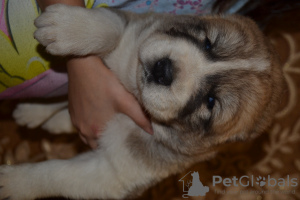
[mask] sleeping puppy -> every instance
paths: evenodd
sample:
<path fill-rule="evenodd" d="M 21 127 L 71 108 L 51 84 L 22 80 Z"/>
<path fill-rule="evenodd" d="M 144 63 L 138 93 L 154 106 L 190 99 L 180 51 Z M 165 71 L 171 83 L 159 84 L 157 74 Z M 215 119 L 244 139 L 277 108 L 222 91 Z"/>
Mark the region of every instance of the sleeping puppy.
<path fill-rule="evenodd" d="M 215 152 L 215 148 L 223 143 L 253 138 L 266 129 L 275 113 L 282 87 L 283 79 L 279 64 L 275 54 L 254 22 L 247 18 L 239 16 L 178 16 L 158 14 L 136 14 L 101 8 L 93 10 L 63 5 L 52 5 L 34 22 L 38 28 L 34 36 L 51 54 L 65 56 L 69 55 L 82 56 L 93 54 L 101 57 L 122 83 L 138 100 L 150 115 L 154 132 L 153 136 L 146 134 L 125 115 L 119 114 L 109 123 L 99 142 L 99 149 L 68 160 L 54 160 L 33 164 L 0 167 L 0 199 L 21 200 L 41 197 L 60 196 L 76 199 L 122 199 L 136 194 L 172 174 L 180 172 L 195 163 L 210 158 Z M 66 103 L 45 106 L 32 104 L 19 106 L 14 114 L 18 123 L 32 127 L 44 123 L 43 127 L 51 132 L 65 132 L 73 131 L 66 108 Z"/>

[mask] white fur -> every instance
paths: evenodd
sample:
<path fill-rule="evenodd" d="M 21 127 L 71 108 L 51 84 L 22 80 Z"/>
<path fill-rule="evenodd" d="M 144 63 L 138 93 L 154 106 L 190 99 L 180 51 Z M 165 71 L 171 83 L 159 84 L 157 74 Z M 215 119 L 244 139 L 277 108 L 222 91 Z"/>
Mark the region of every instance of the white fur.
<path fill-rule="evenodd" d="M 57 4 L 50 7 L 35 22 L 38 29 L 35 33 L 36 38 L 52 55 L 69 55 L 82 56 L 92 54 L 99 55 L 116 75 L 126 88 L 142 103 L 153 118 L 154 135 L 150 136 L 135 124 L 127 116 L 120 114 L 110 121 L 99 142 L 100 149 L 79 156 L 70 160 L 55 160 L 34 164 L 27 164 L 16 166 L 0 166 L 0 200 L 8 198 L 12 200 L 32 199 L 40 197 L 61 196 L 79 199 L 89 199 L 108 198 L 121 199 L 144 189 L 173 173 L 179 172 L 197 161 L 206 159 L 215 152 L 210 147 L 225 141 L 222 134 L 205 135 L 203 130 L 196 129 L 188 124 L 193 123 L 193 115 L 188 122 L 176 118 L 192 96 L 198 92 L 199 85 L 206 81 L 202 79 L 207 75 L 230 69 L 247 69 L 261 71 L 267 69 L 268 62 L 263 55 L 254 54 L 248 59 L 236 59 L 232 61 L 213 61 L 208 59 L 200 48 L 181 38 L 155 32 L 160 28 L 169 26 L 170 16 L 165 18 L 161 15 L 136 15 L 101 8 L 94 10 Z M 17 123 L 31 127 L 40 126 L 54 133 L 67 132 L 73 131 L 67 109 L 61 109 L 68 104 L 63 103 L 45 106 L 32 104 L 20 105 L 14 113 Z M 174 61 L 178 71 L 176 79 L 169 87 L 153 84 L 147 84 L 142 81 L 147 71 L 147 62 L 156 59 L 161 59 L 161 56 L 167 56 Z M 212 111 L 203 102 L 196 113 L 195 121 L 200 117 L 207 119 L 212 116 Z M 234 109 L 229 106 L 221 109 L 217 101 L 214 115 L 220 116 L 238 108 L 238 104 L 229 99 Z M 202 30 L 199 36 L 202 40 L 205 36 Z M 193 128 L 190 132 L 184 132 L 185 128 Z M 228 113 L 224 121 L 231 119 Z M 237 130 L 232 137 L 241 133 Z M 212 35 L 217 37 L 217 31 Z M 232 36 L 236 37 L 237 32 Z M 234 37 L 228 40 L 233 41 Z M 228 135 L 224 134 L 227 140 Z M 173 124 L 169 125 L 165 121 Z M 222 99 L 218 101 L 227 101 Z"/>
<path fill-rule="evenodd" d="M 79 199 L 113 198 L 118 199 L 125 198 L 130 192 L 139 187 L 147 185 L 169 175 L 168 170 L 154 171 L 142 162 L 132 157 L 126 144 L 126 139 L 132 131 L 136 131 L 143 137 L 150 139 L 149 135 L 136 126 L 127 116 L 119 115 L 110 122 L 101 138 L 99 150 L 87 153 L 70 160 L 53 160 L 36 164 L 27 164 L 19 166 L 0 166 L 0 199 L 8 197 L 12 200 L 33 199 L 38 197 L 57 196 L 62 196 Z M 108 51 L 117 44 L 107 45 L 111 43 L 117 43 L 119 35 L 123 30 L 118 28 L 123 26 L 119 24 L 113 26 L 121 19 L 107 10 L 93 11 L 61 5 L 55 5 L 48 8 L 35 23 L 39 28 L 35 33 L 35 37 L 45 46 L 47 51 L 55 55 L 64 55 L 71 54 L 78 55 L 95 54 L 100 55 L 104 52 Z M 59 111 L 55 116 L 47 121 L 49 115 L 59 110 L 63 104 L 65 107 L 67 103 L 45 106 L 34 104 L 28 104 L 20 105 L 14 113 L 17 123 L 31 127 L 35 127 L 46 121 L 43 127 L 53 133 L 58 133 L 62 131 L 71 131 L 71 122 L 66 110 Z M 135 77 L 130 77 L 130 73 L 135 76 L 136 70 L 131 63 L 137 62 L 137 58 L 130 60 L 130 54 L 137 54 L 137 44 L 130 42 L 135 40 L 137 32 L 134 31 L 140 27 L 133 27 L 125 31 L 119 45 L 112 54 L 104 59 L 109 67 L 117 74 L 119 78 L 130 91 L 137 91 Z M 73 26 L 67 26 L 70 21 L 77 21 Z M 87 32 L 82 32 L 82 26 L 86 28 Z M 78 41 L 74 47 L 72 41 Z M 73 33 L 68 36 L 64 33 Z M 144 37 L 148 37 L 146 32 Z M 127 51 L 122 50 L 126 47 Z"/>
<path fill-rule="evenodd" d="M 115 125 L 109 127 L 103 134 L 99 150 L 87 153 L 70 160 L 53 160 L 33 165 L 29 164 L 18 166 L 8 166 L 0 168 L 1 177 L 0 181 L 0 185 L 4 186 L 0 191 L 0 199 L 10 196 L 11 200 L 33 199 L 39 197 L 63 195 L 62 196 L 79 199 L 80 198 L 94 199 L 101 198 L 114 198 L 118 199 L 126 197 L 130 191 L 141 185 L 149 185 L 150 182 L 158 178 L 163 178 L 167 176 L 167 172 L 162 171 L 153 178 L 154 172 L 138 160 L 132 157 L 125 146 L 128 135 L 136 126 L 130 119 L 123 115 L 118 115 L 110 123 Z M 145 137 L 151 137 L 145 133 L 141 133 Z M 123 130 L 120 134 L 119 130 Z"/>
<path fill-rule="evenodd" d="M 13 113 L 13 116 L 18 124 L 21 125 L 25 126 L 25 125 L 29 128 L 35 128 L 39 126 L 49 119 L 53 114 L 66 107 L 69 104 L 66 102 L 60 102 L 62 103 L 48 104 L 50 105 L 40 104 L 33 104 L 29 103 L 25 104 L 19 104 Z M 71 132 L 73 130 L 67 130 L 67 132 Z"/>

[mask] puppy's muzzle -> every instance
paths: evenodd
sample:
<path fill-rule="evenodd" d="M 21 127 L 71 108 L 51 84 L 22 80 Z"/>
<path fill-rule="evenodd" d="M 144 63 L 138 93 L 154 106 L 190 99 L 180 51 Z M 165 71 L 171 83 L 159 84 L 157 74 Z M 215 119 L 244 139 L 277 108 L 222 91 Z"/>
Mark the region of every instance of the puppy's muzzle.
<path fill-rule="evenodd" d="M 154 82 L 157 84 L 166 86 L 170 86 L 173 81 L 173 69 L 171 60 L 168 58 L 164 58 L 157 61 L 152 68 L 150 74 L 151 72 L 149 79 L 148 77 L 148 82 Z"/>

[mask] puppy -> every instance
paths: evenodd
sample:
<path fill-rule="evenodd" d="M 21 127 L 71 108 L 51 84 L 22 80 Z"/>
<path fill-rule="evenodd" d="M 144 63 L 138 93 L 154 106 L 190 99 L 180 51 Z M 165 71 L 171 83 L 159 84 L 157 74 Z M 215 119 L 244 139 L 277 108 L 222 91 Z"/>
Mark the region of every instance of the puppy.
<path fill-rule="evenodd" d="M 109 123 L 99 142 L 99 149 L 68 160 L 54 160 L 33 164 L 25 164 L 17 166 L 0 166 L 0 199 L 16 200 L 55 196 L 61 196 L 76 199 L 122 199 L 136 194 L 172 174 L 180 172 L 196 162 L 207 159 L 215 153 L 215 148 L 222 143 L 253 138 L 266 129 L 275 113 L 282 87 L 282 73 L 275 54 L 254 22 L 247 18 L 239 16 L 178 16 L 158 14 L 136 14 L 101 8 L 93 10 L 63 5 L 52 5 L 34 22 L 38 28 L 34 36 L 51 54 L 65 56 L 69 55 L 82 56 L 93 54 L 100 56 L 128 90 L 135 96 L 150 115 L 154 132 L 153 136 L 146 134 L 125 115 L 119 114 Z M 51 118 L 42 125 L 51 132 L 71 131 L 71 125 L 67 110 L 59 111 L 68 103 L 62 103 L 46 107 L 39 105 L 20 105 L 14 114 L 18 123 L 34 127 Z"/>

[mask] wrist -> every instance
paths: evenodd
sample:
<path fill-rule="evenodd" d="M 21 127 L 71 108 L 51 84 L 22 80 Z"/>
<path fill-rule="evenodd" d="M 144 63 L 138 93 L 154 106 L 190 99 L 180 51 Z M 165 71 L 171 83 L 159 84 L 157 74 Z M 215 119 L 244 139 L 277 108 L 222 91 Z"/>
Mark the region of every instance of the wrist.
<path fill-rule="evenodd" d="M 51 5 L 59 3 L 62 4 L 70 5 L 74 6 L 78 6 L 85 7 L 85 5 L 84 0 L 37 0 L 37 2 L 39 5 L 42 11 L 44 11 L 46 7 Z"/>
<path fill-rule="evenodd" d="M 108 70 L 99 57 L 95 56 L 89 56 L 85 57 L 75 57 L 68 60 L 66 64 L 67 70 L 70 78 L 71 77 L 74 75 L 75 75 L 78 77 L 83 77 L 88 74 L 89 77 L 94 77 L 95 75 L 99 76 L 100 73 L 104 74 L 103 73 L 104 70 Z"/>

